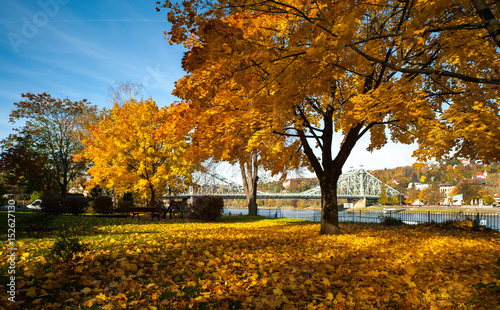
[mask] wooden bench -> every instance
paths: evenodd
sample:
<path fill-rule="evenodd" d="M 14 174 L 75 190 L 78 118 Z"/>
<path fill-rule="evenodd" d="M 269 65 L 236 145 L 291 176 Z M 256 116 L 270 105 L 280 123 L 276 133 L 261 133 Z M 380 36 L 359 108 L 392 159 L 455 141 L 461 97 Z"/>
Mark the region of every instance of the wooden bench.
<path fill-rule="evenodd" d="M 160 216 L 162 215 L 162 212 L 158 211 L 156 207 L 129 207 L 129 208 L 132 213 L 132 220 L 136 214 L 139 220 L 140 218 L 140 214 L 143 213 L 151 213 L 151 220 L 153 221 L 155 217 L 159 220 L 160 220 Z"/>

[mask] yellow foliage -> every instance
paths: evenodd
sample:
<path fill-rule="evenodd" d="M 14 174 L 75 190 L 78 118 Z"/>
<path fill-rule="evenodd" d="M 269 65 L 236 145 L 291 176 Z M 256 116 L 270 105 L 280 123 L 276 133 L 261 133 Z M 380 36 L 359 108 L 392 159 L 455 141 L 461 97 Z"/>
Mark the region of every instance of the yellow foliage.
<path fill-rule="evenodd" d="M 209 143 L 203 145 L 221 145 L 225 151 L 214 151 L 219 157 L 233 160 L 250 150 L 261 149 L 269 133 L 289 134 L 294 138 L 301 137 L 301 143 L 318 177 L 322 179 L 320 166 L 330 166 L 335 159 L 336 169 L 341 171 L 344 159 L 364 133 L 371 136 L 370 151 L 383 147 L 390 140 L 407 144 L 416 142 L 421 146 L 416 154 L 420 160 L 445 157 L 457 152 L 457 156 L 480 157 L 490 160 L 500 160 L 500 120 L 497 100 L 500 68 L 499 51 L 491 32 L 480 25 L 481 17 L 476 6 L 469 1 L 360 1 L 239 1 L 237 6 L 232 6 L 230 1 L 220 0 L 204 4 L 194 1 L 174 2 L 164 1 L 171 25 L 167 35 L 172 43 L 183 43 L 190 48 L 183 60 L 183 66 L 188 74 L 177 82 L 175 94 L 188 101 L 198 115 L 217 115 L 219 119 L 199 127 L 200 132 L 226 121 L 232 125 L 219 129 L 218 134 L 208 134 Z M 309 141 L 322 148 L 322 155 L 330 155 L 334 130 L 343 134 L 340 156 L 322 157 L 323 163 L 317 163 Z M 277 162 L 272 171 L 288 160 L 279 157 L 280 146 L 275 144 L 268 158 Z M 257 130 L 240 130 L 242 126 L 251 126 L 256 123 L 271 129 L 263 134 Z M 493 3 L 484 2 L 488 12 L 498 13 Z M 229 132 L 229 140 L 213 139 Z M 333 123 L 333 131 L 328 127 L 328 123 Z"/>
<path fill-rule="evenodd" d="M 86 184 L 91 187 L 99 184 L 103 188 L 115 189 L 118 195 L 130 192 L 137 192 L 145 199 L 150 199 L 161 194 L 168 186 L 174 191 L 181 191 L 190 181 L 190 176 L 192 165 L 184 156 L 188 144 L 184 135 L 184 127 L 175 125 L 182 110 L 176 105 L 159 109 L 154 101 L 150 100 L 140 101 L 132 100 L 120 106 L 116 104 L 106 117 L 98 123 L 90 126 L 90 138 L 83 141 L 86 147 L 80 156 L 90 161 L 92 165 L 88 172 L 93 178 Z"/>

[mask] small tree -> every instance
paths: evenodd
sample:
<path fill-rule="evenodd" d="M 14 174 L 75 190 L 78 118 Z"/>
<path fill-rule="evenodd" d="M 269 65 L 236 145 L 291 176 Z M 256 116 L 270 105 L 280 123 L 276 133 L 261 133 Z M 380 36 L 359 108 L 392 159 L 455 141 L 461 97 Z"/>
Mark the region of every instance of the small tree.
<path fill-rule="evenodd" d="M 483 202 L 487 204 L 491 204 L 495 203 L 495 200 L 493 196 L 489 195 L 484 195 L 482 198 Z"/>
<path fill-rule="evenodd" d="M 414 186 L 409 189 L 408 190 L 408 194 L 405 200 L 405 203 L 410 204 L 417 200 L 420 192 L 419 192 Z"/>
<path fill-rule="evenodd" d="M 25 100 L 15 103 L 15 108 L 10 115 L 10 122 L 15 123 L 20 120 L 24 120 L 24 127 L 14 129 L 20 134 L 11 135 L 5 143 L 15 140 L 20 137 L 30 137 L 30 149 L 35 150 L 45 167 L 51 179 L 58 185 L 61 196 L 65 196 L 68 190 L 68 183 L 82 173 L 85 164 L 81 161 L 75 161 L 73 156 L 82 150 L 81 136 L 83 121 L 86 116 L 95 112 L 95 106 L 90 105 L 86 100 L 76 101 L 54 98 L 49 93 L 35 94 L 27 93 L 21 95 Z"/>
<path fill-rule="evenodd" d="M 379 197 L 379 203 L 382 205 L 387 205 L 389 203 L 388 196 L 386 190 L 385 185 L 381 185 L 381 191 Z"/>
<path fill-rule="evenodd" d="M 399 200 L 397 196 L 395 195 L 393 195 L 390 200 L 390 204 L 392 205 L 396 205 L 399 204 Z"/>
<path fill-rule="evenodd" d="M 71 269 L 75 266 L 75 259 L 80 256 L 85 252 L 89 250 L 89 248 L 87 244 L 81 242 L 80 238 L 75 235 L 75 231 L 71 231 L 68 233 L 64 234 L 57 239 L 54 244 L 50 252 L 52 258 L 59 264 L 66 268 Z"/>
<path fill-rule="evenodd" d="M 117 195 L 122 195 L 131 191 L 139 193 L 143 199 L 154 201 L 167 187 L 175 191 L 181 191 L 190 181 L 190 176 L 193 166 L 190 161 L 186 160 L 184 155 L 188 145 L 185 137 L 179 134 L 179 130 L 174 126 L 174 119 L 179 117 L 176 104 L 165 108 L 159 109 L 153 100 L 137 101 L 133 99 L 121 105 L 115 104 L 108 117 L 101 120 L 96 124 L 90 125 L 90 138 L 84 140 L 85 148 L 78 158 L 85 158 L 94 164 L 87 172 L 93 177 L 88 183 L 89 187 L 98 185 L 103 188 L 114 189 Z"/>

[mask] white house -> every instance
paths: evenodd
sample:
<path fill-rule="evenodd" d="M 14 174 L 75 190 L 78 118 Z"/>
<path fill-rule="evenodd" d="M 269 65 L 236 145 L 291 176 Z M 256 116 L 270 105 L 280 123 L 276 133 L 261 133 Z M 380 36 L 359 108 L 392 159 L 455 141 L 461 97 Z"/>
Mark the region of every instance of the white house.
<path fill-rule="evenodd" d="M 408 184 L 408 189 L 410 189 L 414 187 L 418 190 L 420 191 L 424 189 L 429 187 L 429 184 L 427 183 L 416 182 L 412 182 Z"/>
<path fill-rule="evenodd" d="M 500 203 L 500 193 L 498 194 L 497 194 L 494 196 L 495 202 L 498 206 Z"/>
<path fill-rule="evenodd" d="M 460 207 L 463 203 L 463 194 L 459 194 L 457 195 L 453 195 L 453 200 L 452 205 L 460 205 Z"/>
<path fill-rule="evenodd" d="M 452 193 L 454 188 L 456 187 L 451 184 L 447 183 L 444 183 L 439 185 L 440 199 L 441 204 L 445 205 L 449 205 L 452 200 L 451 193 Z"/>
<path fill-rule="evenodd" d="M 487 171 L 486 170 L 483 172 L 478 172 L 477 174 L 477 178 L 480 179 L 485 179 L 488 175 Z"/>

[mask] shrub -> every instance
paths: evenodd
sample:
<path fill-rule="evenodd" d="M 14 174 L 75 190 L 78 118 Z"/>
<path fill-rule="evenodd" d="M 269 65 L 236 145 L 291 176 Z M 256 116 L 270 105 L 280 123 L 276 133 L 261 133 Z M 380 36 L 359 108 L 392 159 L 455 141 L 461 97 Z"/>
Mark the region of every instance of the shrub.
<path fill-rule="evenodd" d="M 80 215 L 86 212 L 88 207 L 89 203 L 88 199 L 84 198 L 76 197 L 66 197 L 63 199 L 64 209 L 74 215 Z"/>
<path fill-rule="evenodd" d="M 480 226 L 480 219 L 476 217 L 474 219 L 458 220 L 448 220 L 444 222 L 440 223 L 436 223 L 435 226 L 436 226 L 447 229 L 451 229 L 472 230 L 485 230 L 486 228 Z"/>
<path fill-rule="evenodd" d="M 41 191 L 33 191 L 35 192 L 31 193 L 30 197 L 30 201 L 34 201 L 38 199 L 42 199 L 44 195 L 43 194 Z"/>
<path fill-rule="evenodd" d="M 397 218 L 387 217 L 383 217 L 381 220 L 381 224 L 385 226 L 398 226 L 405 225 L 405 224 L 402 219 Z"/>
<path fill-rule="evenodd" d="M 113 204 L 112 197 L 106 196 L 99 196 L 94 199 L 93 204 L 93 208 L 94 212 L 102 214 L 109 214 L 113 213 Z"/>
<path fill-rule="evenodd" d="M 127 200 L 119 200 L 118 202 L 118 206 L 115 211 L 115 213 L 130 213 L 130 209 L 128 209 L 134 205 L 133 201 Z"/>
<path fill-rule="evenodd" d="M 40 207 L 41 207 L 42 212 L 53 215 L 58 215 L 63 214 L 65 210 L 65 206 L 61 197 L 54 197 L 50 196 L 48 197 L 43 197 L 42 200 Z"/>
<path fill-rule="evenodd" d="M 187 205 L 187 200 L 177 201 L 173 200 L 169 202 L 169 208 L 172 216 L 173 215 L 176 213 L 177 213 L 182 217 L 184 217 L 186 213 Z"/>
<path fill-rule="evenodd" d="M 221 197 L 205 196 L 196 198 L 190 203 L 186 207 L 186 214 L 188 218 L 193 219 L 205 221 L 214 221 L 222 216 L 223 212 L 224 202 Z"/>
<path fill-rule="evenodd" d="M 62 263 L 68 267 L 72 267 L 72 263 L 75 258 L 84 252 L 88 250 L 88 246 L 82 243 L 79 237 L 71 234 L 64 234 L 56 240 L 51 250 L 50 254 L 58 263 Z"/>

